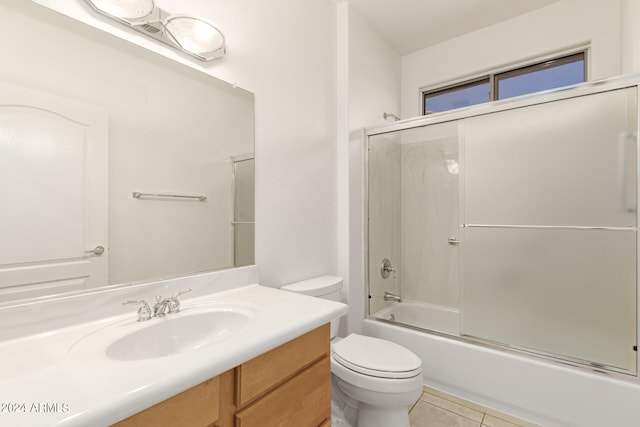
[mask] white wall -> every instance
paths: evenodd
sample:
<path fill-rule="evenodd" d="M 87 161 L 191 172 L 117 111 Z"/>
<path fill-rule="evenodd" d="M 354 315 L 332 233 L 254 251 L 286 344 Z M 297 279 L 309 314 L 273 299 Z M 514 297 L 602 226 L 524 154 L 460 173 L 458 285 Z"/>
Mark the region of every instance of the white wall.
<path fill-rule="evenodd" d="M 589 65 L 590 80 L 595 80 L 621 74 L 620 0 L 564 0 L 521 16 L 406 55 L 402 59 L 402 117 L 412 117 L 420 115 L 420 87 L 434 86 L 479 75 L 484 72 L 550 54 L 584 44 L 590 44 Z"/>
<path fill-rule="evenodd" d="M 626 74 L 640 71 L 640 29 L 637 24 L 640 17 L 640 2 L 636 0 L 621 0 L 621 4 L 622 28 L 621 32 L 622 44 L 622 73 Z"/>
<path fill-rule="evenodd" d="M 336 182 L 335 106 L 336 102 L 336 27 L 335 3 L 325 0 L 264 2 L 260 0 L 228 1 L 191 1 L 198 13 L 211 12 L 211 19 L 226 20 L 219 23 L 229 41 L 229 54 L 213 72 L 218 76 L 253 91 L 256 95 L 256 257 L 262 284 L 276 286 L 322 274 L 335 274 L 337 262 L 336 249 L 337 205 L 335 194 Z"/>
<path fill-rule="evenodd" d="M 348 222 L 349 238 L 348 263 L 349 267 L 347 295 L 350 308 L 348 324 L 350 332 L 360 332 L 365 310 L 364 277 L 364 250 L 363 243 L 364 235 L 363 176 L 363 145 L 361 128 L 384 124 L 383 112 L 399 115 L 400 97 L 400 55 L 382 38 L 372 29 L 371 25 L 352 8 L 345 8 L 348 15 L 348 108 L 349 120 L 348 124 L 349 148 L 345 155 L 349 156 L 348 170 L 349 182 L 349 203 Z"/>
<path fill-rule="evenodd" d="M 335 4 L 328 0 L 280 0 L 274 3 L 255 0 L 224 1 L 220 0 L 158 0 L 156 5 L 173 13 L 192 13 L 211 21 L 223 31 L 227 40 L 228 54 L 224 59 L 205 64 L 198 63 L 157 43 L 148 40 L 121 25 L 98 16 L 82 1 L 32 0 L 85 22 L 242 87 L 256 94 L 256 262 L 259 266 L 261 282 L 266 285 L 277 286 L 316 275 L 336 272 L 336 234 L 337 214 L 335 193 L 336 183 L 335 108 L 336 102 L 335 79 Z"/>

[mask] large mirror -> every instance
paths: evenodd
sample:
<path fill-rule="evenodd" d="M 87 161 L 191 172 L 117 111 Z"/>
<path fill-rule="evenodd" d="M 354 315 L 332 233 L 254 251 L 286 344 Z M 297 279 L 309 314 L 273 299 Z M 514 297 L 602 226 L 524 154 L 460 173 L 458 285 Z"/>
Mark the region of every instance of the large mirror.
<path fill-rule="evenodd" d="M 0 48 L 3 53 L 0 81 L 0 193 L 3 206 L 0 216 L 0 302 L 152 280 L 253 263 L 253 188 L 254 94 L 28 1 L 4 0 L 0 6 Z"/>

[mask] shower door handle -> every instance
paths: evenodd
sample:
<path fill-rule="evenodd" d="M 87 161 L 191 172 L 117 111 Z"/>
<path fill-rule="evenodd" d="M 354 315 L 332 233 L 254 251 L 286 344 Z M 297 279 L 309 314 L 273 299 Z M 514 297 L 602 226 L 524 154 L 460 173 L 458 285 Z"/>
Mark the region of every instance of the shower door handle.
<path fill-rule="evenodd" d="M 458 239 L 454 237 L 449 237 L 448 240 L 448 244 L 451 245 L 458 245 L 460 243 Z"/>

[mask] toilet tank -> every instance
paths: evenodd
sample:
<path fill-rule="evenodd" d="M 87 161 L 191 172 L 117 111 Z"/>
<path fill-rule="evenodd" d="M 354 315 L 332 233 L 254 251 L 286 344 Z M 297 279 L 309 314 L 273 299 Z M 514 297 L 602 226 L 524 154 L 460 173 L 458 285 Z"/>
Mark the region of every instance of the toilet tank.
<path fill-rule="evenodd" d="M 280 289 L 309 296 L 340 302 L 341 302 L 341 290 L 343 282 L 341 277 L 327 275 L 289 284 L 281 287 Z M 331 321 L 331 339 L 338 335 L 337 334 L 339 327 L 340 318 Z"/>

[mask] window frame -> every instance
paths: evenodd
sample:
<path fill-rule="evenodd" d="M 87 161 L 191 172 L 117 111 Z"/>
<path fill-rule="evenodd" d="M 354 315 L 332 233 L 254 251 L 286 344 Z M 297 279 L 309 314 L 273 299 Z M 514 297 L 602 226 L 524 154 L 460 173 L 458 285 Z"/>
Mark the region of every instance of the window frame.
<path fill-rule="evenodd" d="M 426 112 L 426 100 L 427 96 L 436 96 L 457 91 L 460 90 L 471 87 L 488 83 L 489 85 L 489 93 L 492 89 L 492 81 L 490 76 L 483 76 L 478 78 L 442 87 L 426 92 L 422 91 L 422 114 L 425 115 L 435 113 L 433 112 Z"/>
<path fill-rule="evenodd" d="M 472 86 L 488 82 L 489 84 L 489 98 L 488 102 L 499 100 L 498 85 L 499 81 L 507 78 L 519 76 L 576 62 L 583 61 L 584 65 L 583 70 L 583 81 L 588 82 L 588 56 L 589 48 L 585 47 L 578 50 L 567 51 L 547 57 L 541 58 L 499 69 L 495 69 L 472 78 L 461 80 L 451 83 L 428 88 L 421 88 L 420 93 L 421 106 L 420 109 L 422 115 L 427 115 L 435 113 L 426 110 L 426 102 L 428 97 L 452 92 Z"/>

